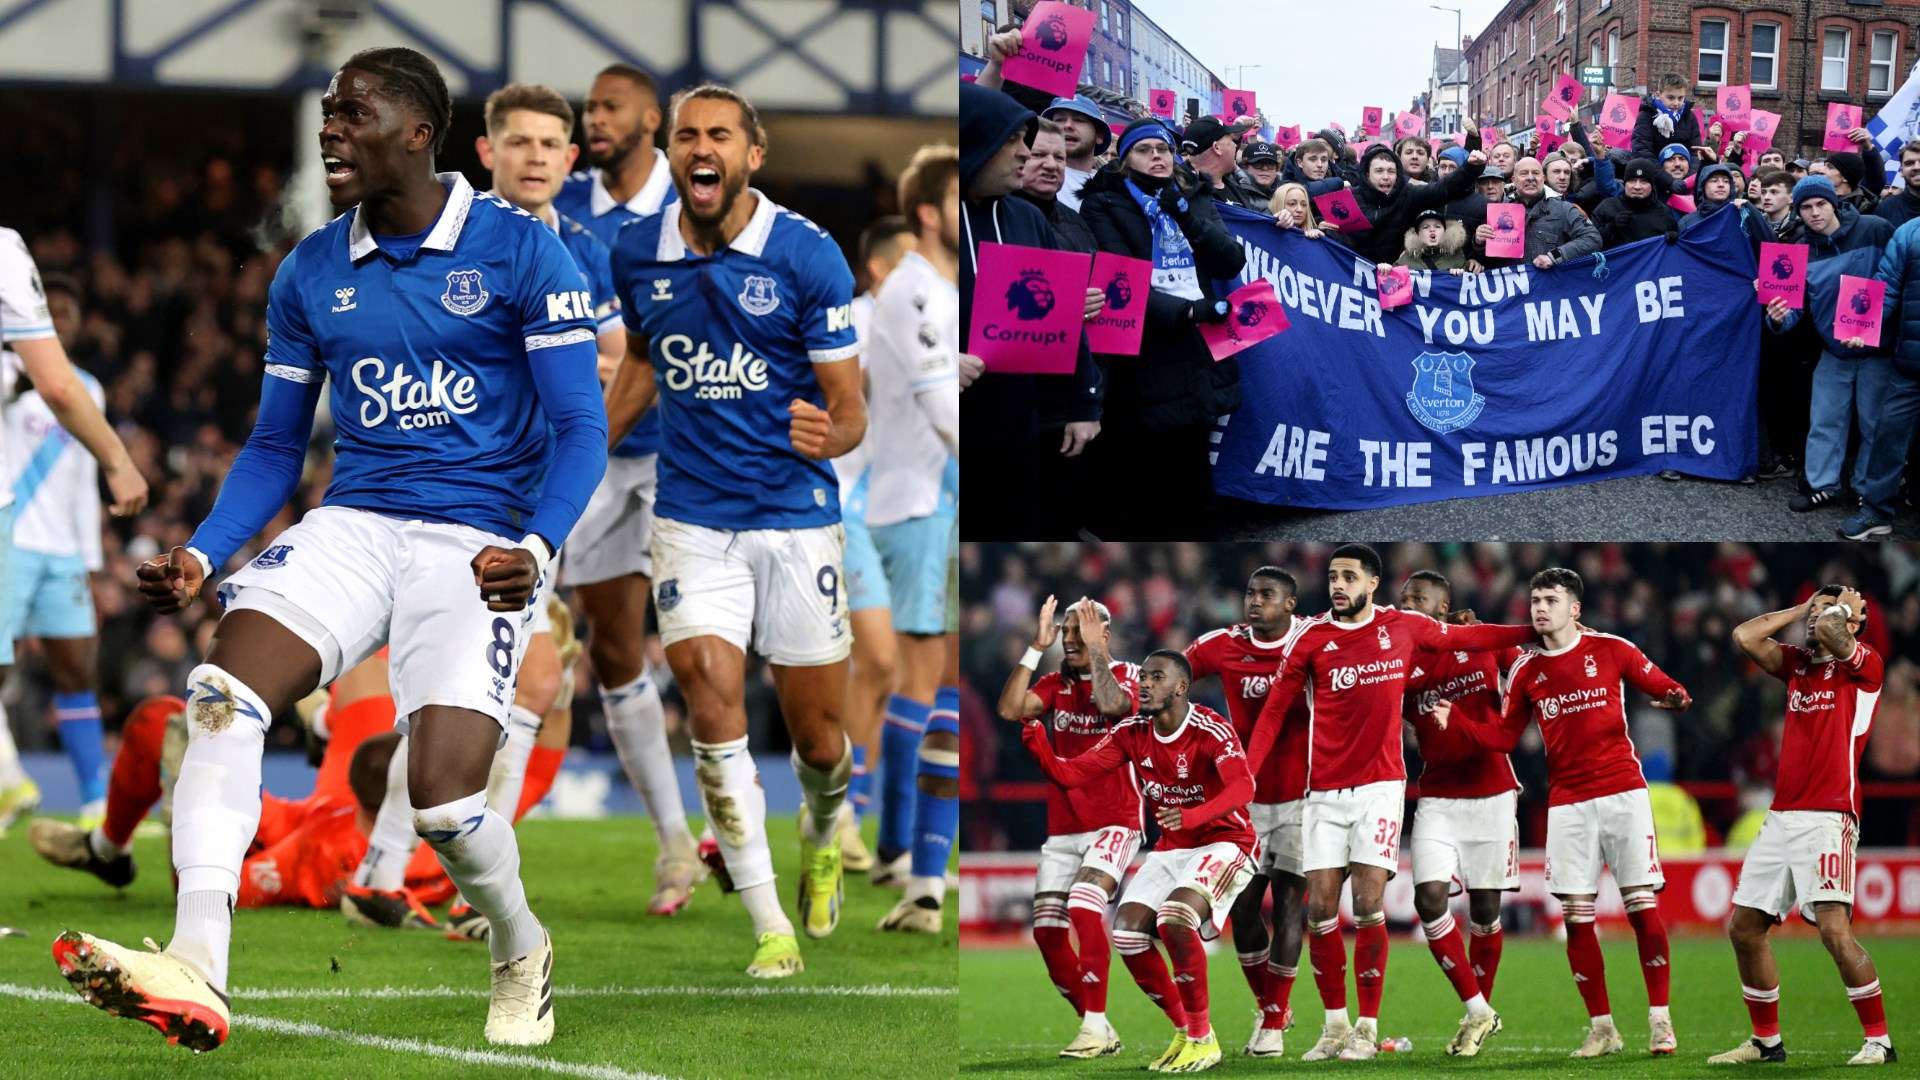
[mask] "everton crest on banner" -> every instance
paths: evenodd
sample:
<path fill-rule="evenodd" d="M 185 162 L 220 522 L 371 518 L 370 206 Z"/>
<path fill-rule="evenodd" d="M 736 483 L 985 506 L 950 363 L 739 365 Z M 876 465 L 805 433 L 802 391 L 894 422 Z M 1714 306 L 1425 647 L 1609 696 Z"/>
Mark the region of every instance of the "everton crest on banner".
<path fill-rule="evenodd" d="M 1672 469 L 1693 476 L 1735 481 L 1753 472 L 1757 452 L 1755 405 L 1761 310 L 1754 297 L 1755 260 L 1733 209 L 1702 220 L 1671 244 L 1658 237 L 1540 271 L 1528 263 L 1465 276 L 1413 270 L 1413 302 L 1383 311 L 1373 264 L 1331 239 L 1314 241 L 1252 212 L 1222 206 L 1221 216 L 1249 255 L 1237 287 L 1260 280 L 1271 284 L 1289 329 L 1240 351 L 1241 407 L 1222 421 L 1214 461 L 1215 487 L 1223 495 L 1271 504 L 1322 509 L 1360 509 L 1580 483 Z"/>

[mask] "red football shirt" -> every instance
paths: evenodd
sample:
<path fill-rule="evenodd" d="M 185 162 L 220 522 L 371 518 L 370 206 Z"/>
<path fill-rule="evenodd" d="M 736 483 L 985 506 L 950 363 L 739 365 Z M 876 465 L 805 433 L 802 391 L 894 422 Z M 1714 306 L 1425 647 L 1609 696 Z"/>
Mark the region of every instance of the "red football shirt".
<path fill-rule="evenodd" d="M 1243 745 L 1250 744 L 1262 704 L 1279 673 L 1287 643 L 1310 624 L 1306 618 L 1294 617 L 1286 633 L 1276 641 L 1260 641 L 1246 623 L 1210 631 L 1184 650 L 1196 680 L 1215 674 L 1220 678 L 1229 718 Z M 1303 695 L 1285 715 L 1276 745 L 1255 777 L 1255 803 L 1280 803 L 1304 798 L 1306 786 L 1308 703 Z"/>
<path fill-rule="evenodd" d="M 1507 650 L 1497 657 L 1494 653 L 1447 650 L 1420 652 L 1409 680 L 1406 713 L 1414 727 L 1423 768 L 1419 781 L 1420 796 L 1440 798 L 1484 798 L 1515 790 L 1520 786 L 1507 754 L 1484 749 L 1465 729 L 1467 723 L 1495 724 L 1502 713 L 1497 679 L 1501 665 L 1510 663 L 1519 650 Z M 1451 702 L 1452 709 L 1448 727 L 1442 730 L 1432 714 L 1441 701 Z"/>
<path fill-rule="evenodd" d="M 1375 604 L 1360 623 L 1335 622 L 1330 614 L 1313 617 L 1287 648 L 1287 661 L 1277 686 L 1268 693 L 1249 753 L 1257 770 L 1265 762 L 1286 712 L 1303 693 L 1307 699 L 1307 786 L 1316 792 L 1408 778 L 1406 756 L 1400 752 L 1400 711 L 1415 653 L 1422 649 L 1463 649 L 1474 652 L 1524 645 L 1536 638 L 1531 626 L 1450 626 L 1416 612 Z"/>
<path fill-rule="evenodd" d="M 1056 836 L 1082 833 L 1116 825 L 1136 829 L 1144 828 L 1141 798 L 1135 777 L 1125 769 L 1070 789 L 1054 784 L 1048 795 L 1048 834 Z M 1053 750 L 1061 757 L 1072 758 L 1096 746 L 1122 718 L 1110 720 L 1093 704 L 1091 674 L 1076 676 L 1060 670 L 1042 677 L 1028 689 L 1043 702 L 1040 718 L 1051 735 Z M 1129 714 L 1138 708 L 1139 694 L 1137 665 L 1115 661 L 1109 670 L 1129 697 Z"/>
<path fill-rule="evenodd" d="M 1462 730 L 1475 733 L 1491 749 L 1510 751 L 1529 722 L 1538 721 L 1547 751 L 1550 806 L 1581 802 L 1647 786 L 1629 735 L 1624 696 L 1626 684 L 1656 699 L 1683 686 L 1662 671 L 1628 640 L 1603 633 L 1584 633 L 1563 650 L 1524 653 L 1511 669 L 1504 714 L 1496 730 L 1464 724 Z"/>
<path fill-rule="evenodd" d="M 1775 677 L 1786 683 L 1789 691 L 1773 810 L 1822 810 L 1860 814 L 1860 793 L 1856 775 L 1883 684 L 1883 659 L 1864 642 L 1857 642 L 1850 658 L 1815 657 L 1807 648 L 1782 644 L 1783 662 Z"/>
<path fill-rule="evenodd" d="M 1039 724 L 1025 724 L 1022 737 L 1051 779 L 1070 788 L 1137 769 L 1145 797 L 1156 809 L 1177 807 L 1184 817 L 1181 829 L 1163 829 L 1154 850 L 1193 848 L 1220 842 L 1232 843 L 1251 857 L 1256 842 L 1246 807 L 1255 789 L 1241 744 L 1226 720 L 1205 706 L 1191 705 L 1180 726 L 1170 735 L 1160 735 L 1149 718 L 1137 715 L 1121 722 L 1088 752 L 1067 760 L 1054 755 Z"/>

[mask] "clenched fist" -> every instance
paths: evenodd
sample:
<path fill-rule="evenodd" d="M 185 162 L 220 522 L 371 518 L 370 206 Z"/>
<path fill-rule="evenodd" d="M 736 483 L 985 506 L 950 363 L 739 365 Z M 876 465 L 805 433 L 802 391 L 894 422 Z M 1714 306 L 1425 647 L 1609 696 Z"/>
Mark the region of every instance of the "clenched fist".
<path fill-rule="evenodd" d="M 137 588 L 149 605 L 162 614 L 176 613 L 197 598 L 206 580 L 199 559 L 184 547 L 176 546 L 164 556 L 157 556 L 140 564 L 136 570 Z"/>

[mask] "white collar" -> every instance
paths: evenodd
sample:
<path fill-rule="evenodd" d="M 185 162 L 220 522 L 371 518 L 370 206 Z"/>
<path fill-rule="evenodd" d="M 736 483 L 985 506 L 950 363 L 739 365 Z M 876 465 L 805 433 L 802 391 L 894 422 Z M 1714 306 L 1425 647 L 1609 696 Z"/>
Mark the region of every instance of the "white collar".
<path fill-rule="evenodd" d="M 452 251 L 458 241 L 472 204 L 474 192 L 470 184 L 460 172 L 436 173 L 436 179 L 448 188 L 448 197 L 439 217 L 419 248 Z M 357 205 L 352 212 L 350 231 L 350 259 L 356 262 L 375 251 L 378 245 L 362 217 L 362 207 Z"/>
<path fill-rule="evenodd" d="M 643 186 L 623 205 L 631 212 L 642 215 L 658 212 L 671 185 L 671 177 L 665 154 L 657 148 L 652 148 L 654 163 Z M 592 179 L 590 194 L 590 211 L 596 217 L 604 215 L 619 205 L 605 186 L 602 169 L 593 166 L 588 172 Z"/>
<path fill-rule="evenodd" d="M 756 188 L 749 187 L 746 191 L 758 200 L 754 213 L 747 224 L 728 246 L 732 249 L 757 258 L 762 255 L 776 216 L 782 209 Z M 677 201 L 661 210 L 662 221 L 656 255 L 658 262 L 682 261 L 687 255 L 685 243 L 678 226 L 682 203 Z"/>
<path fill-rule="evenodd" d="M 1539 653 L 1544 656 L 1557 656 L 1566 654 L 1578 645 L 1584 637 L 1584 633 L 1577 631 L 1574 637 L 1569 644 L 1558 649 L 1540 648 Z"/>
<path fill-rule="evenodd" d="M 1363 628 L 1371 624 L 1374 618 L 1382 609 L 1381 605 L 1371 602 L 1368 607 L 1368 614 L 1365 619 L 1357 622 L 1342 622 L 1332 611 L 1328 612 L 1328 623 L 1334 628 L 1340 630 L 1351 630 Z"/>
<path fill-rule="evenodd" d="M 1249 640 L 1255 647 L 1263 649 L 1272 649 L 1281 648 L 1286 644 L 1286 640 L 1300 620 L 1299 616 L 1290 614 L 1288 627 L 1280 633 L 1280 637 L 1272 641 L 1262 641 L 1254 635 L 1253 628 L 1249 625 Z"/>

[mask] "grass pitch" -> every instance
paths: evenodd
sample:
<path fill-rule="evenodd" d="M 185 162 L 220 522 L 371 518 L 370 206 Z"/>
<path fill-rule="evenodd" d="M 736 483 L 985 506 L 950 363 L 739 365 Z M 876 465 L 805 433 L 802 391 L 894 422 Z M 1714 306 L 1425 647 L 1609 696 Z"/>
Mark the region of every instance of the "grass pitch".
<path fill-rule="evenodd" d="M 638 1076 L 940 1075 L 952 1072 L 957 944 L 951 924 L 939 939 L 878 933 L 872 927 L 899 897 L 850 874 L 840 927 L 826 942 L 800 938 L 807 970 L 790 979 L 764 983 L 743 974 L 752 950 L 750 921 L 740 903 L 708 882 L 679 916 L 663 919 L 644 915 L 655 849 L 653 828 L 641 818 L 596 821 L 526 820 L 519 829 L 524 875 L 532 907 L 550 929 L 555 945 L 556 1035 L 545 1048 L 495 1048 L 482 1038 L 488 982 L 485 944 L 447 941 L 438 933 L 351 929 L 337 911 L 281 908 L 237 912 L 232 960 L 235 1023 L 227 1045 L 205 1056 L 169 1046 L 151 1027 L 106 1015 L 79 1002 L 49 957 L 51 939 L 67 926 L 133 945 L 172 933 L 174 903 L 163 841 L 136 839 L 139 879 L 118 895 L 83 873 L 48 866 L 32 853 L 21 827 L 0 841 L 0 922 L 27 932 L 0 940 L 0 1029 L 8 1032 L 0 1076 L 97 1078 L 178 1076 L 284 1078 L 585 1076 L 617 1080 Z M 791 818 L 769 821 L 783 901 L 794 918 L 798 843 Z"/>
<path fill-rule="evenodd" d="M 1611 1006 L 1627 1051 L 1607 1058 L 1573 1061 L 1566 1056 L 1582 1038 L 1587 1016 L 1568 971 L 1563 942 L 1541 938 L 1512 938 L 1505 946 L 1492 1001 L 1504 1025 L 1474 1060 L 1448 1058 L 1444 1051 L 1464 1010 L 1422 941 L 1397 933 L 1392 943 L 1381 1022 L 1383 1037 L 1406 1036 L 1413 1042 L 1410 1053 L 1381 1055 L 1371 1064 L 1299 1062 L 1318 1035 L 1323 1012 L 1305 955 L 1290 1001 L 1299 1019 L 1286 1036 L 1286 1059 L 1252 1059 L 1239 1054 L 1253 1028 L 1253 1002 L 1230 946 L 1217 949 L 1210 965 L 1210 1013 L 1225 1056 L 1213 1074 L 1251 1076 L 1322 1071 L 1464 1076 L 1490 1071 L 1514 1077 L 1720 1077 L 1744 1075 L 1742 1070 L 1706 1065 L 1707 1057 L 1733 1047 L 1750 1034 L 1730 944 L 1718 937 L 1675 937 L 1672 942 L 1671 1009 L 1680 1049 L 1672 1059 L 1647 1054 L 1646 998 L 1632 935 L 1603 930 Z M 1172 1033 L 1163 1015 L 1139 990 L 1117 957 L 1113 961 L 1108 1012 L 1126 1047 L 1113 1057 L 1081 1062 L 1056 1057 L 1076 1032 L 1075 1016 L 1048 981 L 1038 951 L 1028 948 L 963 950 L 960 961 L 961 1073 L 999 1076 L 1139 1076 L 1142 1066 L 1163 1050 Z M 1774 941 L 1782 976 L 1781 1023 L 1789 1058 L 1785 1065 L 1746 1068 L 1766 1076 L 1863 1075 L 1843 1064 L 1860 1047 L 1863 1035 L 1832 963 L 1816 937 L 1791 936 Z M 1885 1069 L 1891 1075 L 1913 1075 L 1920 1060 L 1920 939 L 1863 936 L 1878 966 L 1894 1045 L 1910 1056 Z"/>

